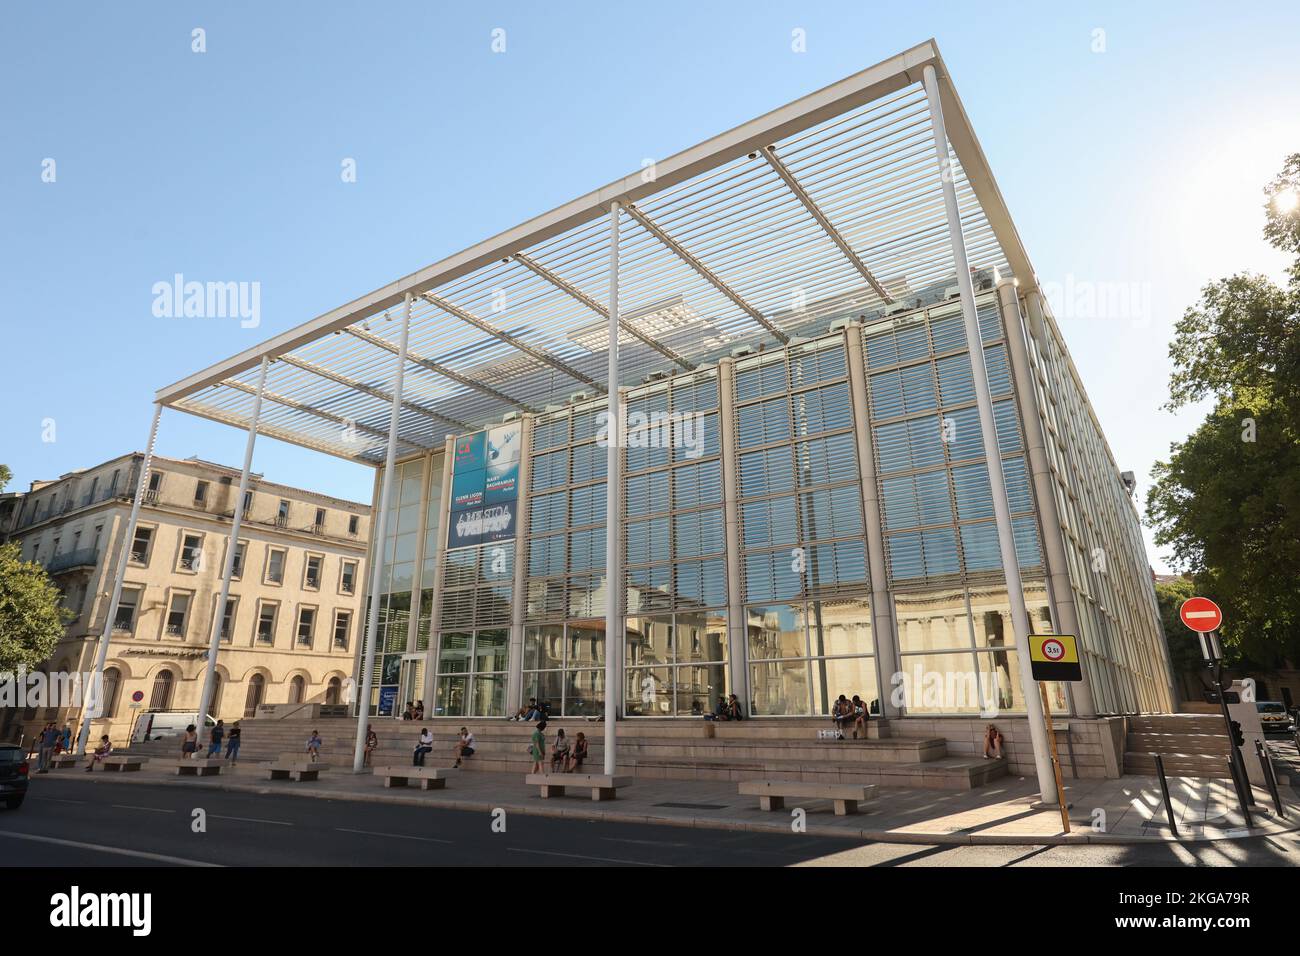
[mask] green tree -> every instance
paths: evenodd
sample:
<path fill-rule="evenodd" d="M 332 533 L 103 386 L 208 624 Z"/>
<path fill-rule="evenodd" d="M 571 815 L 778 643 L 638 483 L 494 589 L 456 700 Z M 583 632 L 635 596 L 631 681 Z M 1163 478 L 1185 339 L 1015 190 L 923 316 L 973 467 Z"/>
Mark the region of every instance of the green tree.
<path fill-rule="evenodd" d="M 1191 573 L 1197 591 L 1215 599 L 1224 609 L 1223 641 L 1263 667 L 1276 666 L 1286 659 L 1300 660 L 1300 508 L 1300 258 L 1285 289 L 1263 276 L 1240 274 L 1205 286 L 1200 301 L 1179 320 L 1169 352 L 1174 366 L 1170 384 L 1170 410 L 1210 398 L 1215 404 L 1203 422 L 1185 441 L 1171 445 L 1169 460 L 1156 463 L 1146 509 L 1158 544 L 1172 547 L 1175 564 Z M 1271 196 L 1265 235 L 1274 246 L 1300 256 L 1300 206 L 1275 200 L 1300 185 L 1300 153 L 1289 157 L 1280 176 L 1266 190 Z"/>
<path fill-rule="evenodd" d="M 42 567 L 34 562 L 22 562 L 20 547 L 15 543 L 0 545 L 0 674 L 14 672 L 20 668 L 33 669 L 45 662 L 51 655 L 72 615 L 60 606 L 61 595 Z M 11 478 L 11 472 L 6 466 L 0 465 L 0 492 Z"/>

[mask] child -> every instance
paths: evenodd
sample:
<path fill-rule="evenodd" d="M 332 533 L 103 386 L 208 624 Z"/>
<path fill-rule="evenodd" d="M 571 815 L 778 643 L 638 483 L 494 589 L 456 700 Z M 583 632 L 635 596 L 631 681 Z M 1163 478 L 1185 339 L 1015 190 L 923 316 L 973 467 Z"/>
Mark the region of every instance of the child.
<path fill-rule="evenodd" d="M 317 731 L 314 729 L 306 744 L 306 751 L 310 756 L 313 763 L 317 761 L 322 741 Z"/>

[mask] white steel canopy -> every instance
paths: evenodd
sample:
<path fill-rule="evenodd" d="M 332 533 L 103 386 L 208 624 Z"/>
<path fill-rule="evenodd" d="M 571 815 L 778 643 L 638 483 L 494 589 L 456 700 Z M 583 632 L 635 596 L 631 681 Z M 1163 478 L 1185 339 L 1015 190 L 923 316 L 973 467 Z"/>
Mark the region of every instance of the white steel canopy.
<path fill-rule="evenodd" d="M 265 435 L 374 466 L 384 460 L 404 296 L 414 295 L 396 446 L 400 456 L 443 446 L 446 437 L 499 421 L 510 412 L 539 411 L 580 391 L 593 397 L 605 391 L 611 203 L 619 202 L 620 385 L 636 385 L 653 373 L 673 373 L 712 363 L 741 344 L 756 348 L 825 329 L 829 319 L 849 314 L 868 317 L 914 301 L 919 291 L 957 281 L 922 70 L 934 66 L 951 149 L 953 178 L 970 267 L 1033 279 L 1032 269 L 933 40 L 927 42 L 502 233 L 168 386 L 155 395 L 159 404 L 243 428 L 252 423 L 260 361 L 270 358 L 258 430 Z"/>

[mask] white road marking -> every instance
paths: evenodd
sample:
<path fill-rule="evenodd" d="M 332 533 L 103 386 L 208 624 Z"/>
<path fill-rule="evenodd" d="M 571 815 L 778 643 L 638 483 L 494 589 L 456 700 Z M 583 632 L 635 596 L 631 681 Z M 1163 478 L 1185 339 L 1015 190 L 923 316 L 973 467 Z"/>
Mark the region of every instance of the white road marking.
<path fill-rule="evenodd" d="M 416 836 L 408 834 L 396 834 L 357 829 L 335 827 L 336 831 L 406 840 L 413 840 L 452 845 L 454 841 L 432 838 Z"/>
<path fill-rule="evenodd" d="M 185 866 L 200 867 L 222 867 L 220 864 L 110 846 L 29 834 L 16 833 L 0 829 L 0 837 L 5 837 L 77 848 Z"/>
<path fill-rule="evenodd" d="M 622 838 L 604 837 L 600 839 L 610 842 L 615 842 L 641 845 L 675 847 L 685 847 L 690 844 L 677 842 L 667 842 Z"/>
<path fill-rule="evenodd" d="M 509 851 L 587 860 L 598 862 L 612 863 L 656 867 L 667 867 L 667 864 L 661 864 L 650 862 L 621 859 L 616 859 L 558 852 L 514 847 L 508 847 Z"/>
<path fill-rule="evenodd" d="M 208 813 L 208 817 L 214 819 L 219 819 L 262 824 L 290 826 L 295 825 L 291 822 L 267 820 L 263 819 L 221 815 Z"/>
<path fill-rule="evenodd" d="M 169 813 L 175 813 L 176 811 L 172 809 L 157 808 L 151 807 L 146 807 L 131 805 L 110 805 L 114 808 L 139 810 L 152 812 Z"/>

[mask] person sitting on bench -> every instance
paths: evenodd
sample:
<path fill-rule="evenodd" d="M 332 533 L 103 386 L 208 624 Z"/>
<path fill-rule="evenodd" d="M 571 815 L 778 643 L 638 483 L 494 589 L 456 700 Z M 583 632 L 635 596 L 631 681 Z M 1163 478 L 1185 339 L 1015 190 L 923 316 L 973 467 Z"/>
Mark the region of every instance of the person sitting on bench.
<path fill-rule="evenodd" d="M 564 770 L 568 772 L 581 771 L 588 752 L 588 741 L 583 732 L 579 731 L 576 735 L 573 747 Z"/>
<path fill-rule="evenodd" d="M 460 737 L 453 749 L 456 758 L 454 767 L 459 768 L 463 759 L 472 756 L 475 751 L 475 737 L 465 726 L 460 729 Z"/>
<path fill-rule="evenodd" d="M 86 772 L 91 772 L 96 764 L 100 763 L 106 757 L 112 754 L 112 747 L 108 735 L 102 735 L 100 744 L 95 749 L 92 755 L 91 760 L 86 769 Z"/>
<path fill-rule="evenodd" d="M 567 766 L 570 753 L 570 745 L 562 728 L 557 731 L 551 754 L 551 768 L 553 773 L 557 768 L 564 770 Z"/>

